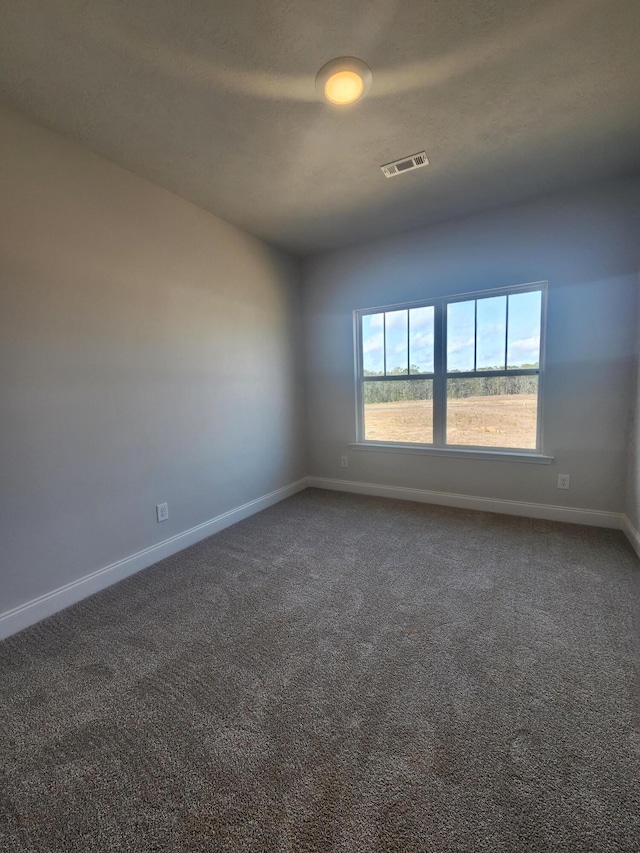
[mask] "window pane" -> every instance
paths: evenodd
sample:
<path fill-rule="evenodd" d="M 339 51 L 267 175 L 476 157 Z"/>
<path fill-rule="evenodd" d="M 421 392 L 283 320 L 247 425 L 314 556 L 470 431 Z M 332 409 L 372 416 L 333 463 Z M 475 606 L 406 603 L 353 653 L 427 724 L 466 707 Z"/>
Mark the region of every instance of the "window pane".
<path fill-rule="evenodd" d="M 528 449 L 536 449 L 537 423 L 537 406 L 538 376 L 510 376 L 503 377 L 447 379 L 447 444 Z"/>
<path fill-rule="evenodd" d="M 364 382 L 364 400 L 365 440 L 411 443 L 433 443 L 433 380 L 412 380 L 410 381 Z"/>
<path fill-rule="evenodd" d="M 384 372 L 384 358 L 383 313 L 377 314 L 365 315 L 362 318 L 362 343 L 363 371 L 364 375 L 382 375 Z"/>
<path fill-rule="evenodd" d="M 474 371 L 475 318 L 475 300 L 470 301 L 450 303 L 447 307 L 447 371 Z"/>
<path fill-rule="evenodd" d="M 525 293 L 509 295 L 509 308 L 507 354 L 507 365 L 512 368 L 519 367 L 538 367 L 540 355 L 541 297 L 541 291 L 533 291 Z"/>
<path fill-rule="evenodd" d="M 409 310 L 410 345 L 410 373 L 430 373 L 434 371 L 434 306 L 429 306 Z"/>
<path fill-rule="evenodd" d="M 476 370 L 504 370 L 505 366 L 506 318 L 507 296 L 499 296 L 477 300 L 476 364 Z"/>
<path fill-rule="evenodd" d="M 408 374 L 408 333 L 407 320 L 408 314 L 407 309 L 385 313 L 386 335 L 386 375 Z"/>

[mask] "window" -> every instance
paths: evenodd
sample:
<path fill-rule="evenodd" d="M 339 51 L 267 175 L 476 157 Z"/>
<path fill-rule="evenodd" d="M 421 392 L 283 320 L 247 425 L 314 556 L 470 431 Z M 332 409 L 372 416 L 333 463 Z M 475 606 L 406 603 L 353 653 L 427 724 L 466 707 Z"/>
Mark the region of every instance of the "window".
<path fill-rule="evenodd" d="M 424 446 L 436 448 L 498 450 L 541 453 L 540 407 L 542 351 L 547 284 L 540 283 L 355 312 L 357 343 L 358 443 Z"/>

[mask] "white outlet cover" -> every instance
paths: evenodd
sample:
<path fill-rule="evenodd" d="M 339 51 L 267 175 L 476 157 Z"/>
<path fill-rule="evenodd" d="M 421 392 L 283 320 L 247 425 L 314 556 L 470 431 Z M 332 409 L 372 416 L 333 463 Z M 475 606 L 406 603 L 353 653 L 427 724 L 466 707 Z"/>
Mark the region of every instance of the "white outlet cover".
<path fill-rule="evenodd" d="M 168 520 L 168 503 L 161 503 L 163 504 L 156 505 L 156 509 L 157 521 L 159 523 Z"/>
<path fill-rule="evenodd" d="M 557 485 L 558 489 L 570 489 L 570 475 L 566 474 L 558 474 L 558 483 Z"/>

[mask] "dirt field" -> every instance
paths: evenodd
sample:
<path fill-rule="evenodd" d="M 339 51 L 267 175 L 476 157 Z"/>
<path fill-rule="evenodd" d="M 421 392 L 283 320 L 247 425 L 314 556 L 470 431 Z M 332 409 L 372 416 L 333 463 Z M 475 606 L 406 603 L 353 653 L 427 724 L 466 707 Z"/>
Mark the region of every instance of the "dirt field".
<path fill-rule="evenodd" d="M 530 448 L 536 448 L 536 417 L 537 397 L 533 394 L 526 394 L 466 398 L 448 401 L 447 443 L 461 445 Z M 391 403 L 370 404 L 365 406 L 365 431 L 367 440 L 431 443 L 433 434 L 432 401 L 406 401 Z"/>

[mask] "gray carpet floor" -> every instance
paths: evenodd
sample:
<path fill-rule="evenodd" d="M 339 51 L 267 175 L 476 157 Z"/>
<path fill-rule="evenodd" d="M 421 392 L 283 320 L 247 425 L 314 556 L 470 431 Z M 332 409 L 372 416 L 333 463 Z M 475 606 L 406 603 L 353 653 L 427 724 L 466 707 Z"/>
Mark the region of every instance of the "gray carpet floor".
<path fill-rule="evenodd" d="M 550 851 L 640 851 L 637 664 L 640 563 L 620 532 L 312 490 L 307 490 L 1 643 L 0 850 L 21 851 L 339 851 L 343 853 Z"/>

